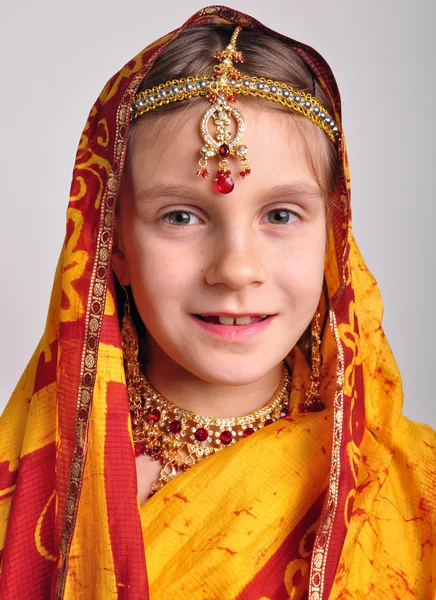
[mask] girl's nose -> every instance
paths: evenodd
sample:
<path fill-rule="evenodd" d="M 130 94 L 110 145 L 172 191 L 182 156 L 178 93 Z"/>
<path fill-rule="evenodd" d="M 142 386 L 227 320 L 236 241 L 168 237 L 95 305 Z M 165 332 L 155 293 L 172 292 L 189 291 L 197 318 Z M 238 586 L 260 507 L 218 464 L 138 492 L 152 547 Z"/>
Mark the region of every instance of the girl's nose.
<path fill-rule="evenodd" d="M 212 263 L 206 272 L 206 280 L 209 285 L 214 285 L 221 283 L 233 289 L 239 289 L 244 288 L 253 283 L 257 283 L 261 284 L 265 282 L 266 276 L 265 271 L 262 266 L 256 252 L 249 251 L 248 249 L 240 250 L 225 251 L 221 250 L 218 257 Z"/>

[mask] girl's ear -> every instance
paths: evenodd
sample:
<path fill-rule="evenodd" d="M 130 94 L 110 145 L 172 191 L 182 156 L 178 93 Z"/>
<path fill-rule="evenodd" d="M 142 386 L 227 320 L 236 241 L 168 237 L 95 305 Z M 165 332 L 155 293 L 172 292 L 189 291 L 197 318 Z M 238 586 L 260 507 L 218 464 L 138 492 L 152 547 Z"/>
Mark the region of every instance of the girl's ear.
<path fill-rule="evenodd" d="M 111 259 L 112 263 L 112 268 L 116 275 L 118 280 L 121 284 L 125 286 L 130 285 L 130 277 L 127 259 L 123 250 L 122 237 L 121 233 L 117 229 L 115 226 L 114 235 L 114 239 Z"/>

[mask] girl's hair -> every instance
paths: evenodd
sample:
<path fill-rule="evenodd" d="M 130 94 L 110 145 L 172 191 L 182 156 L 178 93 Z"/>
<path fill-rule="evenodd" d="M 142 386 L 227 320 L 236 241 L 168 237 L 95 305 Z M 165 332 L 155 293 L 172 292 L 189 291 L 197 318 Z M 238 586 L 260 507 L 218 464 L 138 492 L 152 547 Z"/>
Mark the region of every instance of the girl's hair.
<path fill-rule="evenodd" d="M 265 33 L 242 30 L 238 36 L 237 47 L 244 54 L 245 62 L 237 68 L 244 74 L 267 78 L 284 83 L 294 88 L 314 95 L 330 114 L 335 114 L 328 96 L 304 61 L 290 44 Z M 138 91 L 143 91 L 173 79 L 205 74 L 212 74 L 217 61 L 213 56 L 225 48 L 229 42 L 233 28 L 225 27 L 195 26 L 183 30 L 162 52 L 155 61 L 150 71 L 140 84 Z M 320 128 L 298 113 L 277 103 L 259 98 L 244 97 L 237 100 L 256 103 L 265 109 L 287 112 L 301 135 L 314 174 L 323 193 L 325 200 L 327 217 L 330 217 L 330 210 L 336 185 L 339 166 L 338 154 L 334 144 Z M 145 115 L 145 120 L 153 114 L 167 111 L 190 110 L 200 102 L 204 102 L 204 98 L 194 98 L 189 100 L 165 105 L 156 109 L 149 115 Z M 131 135 L 144 119 L 143 115 L 132 123 Z M 159 127 L 165 124 L 159 118 Z"/>

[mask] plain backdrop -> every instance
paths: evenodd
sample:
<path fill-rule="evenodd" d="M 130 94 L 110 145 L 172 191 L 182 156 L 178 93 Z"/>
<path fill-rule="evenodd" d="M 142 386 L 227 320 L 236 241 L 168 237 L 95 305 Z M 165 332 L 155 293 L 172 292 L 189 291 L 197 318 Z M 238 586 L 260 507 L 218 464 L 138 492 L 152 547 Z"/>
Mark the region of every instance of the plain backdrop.
<path fill-rule="evenodd" d="M 316 48 L 327 59 L 337 78 L 343 102 L 343 121 L 351 167 L 354 231 L 359 247 L 382 292 L 385 308 L 384 329 L 402 373 L 405 396 L 404 413 L 409 417 L 436 427 L 434 387 L 436 326 L 434 314 L 436 269 L 435 202 L 433 187 L 435 124 L 435 1 L 380 0 L 292 2 L 281 0 L 235 0 L 229 5 L 255 17 L 268 26 Z M 0 113 L 2 117 L 0 132 L 1 197 L 0 248 L 2 290 L 0 312 L 1 347 L 0 412 L 4 407 L 43 332 L 54 273 L 65 230 L 65 216 L 75 152 L 89 110 L 109 77 L 147 44 L 178 26 L 205 4 L 196 0 L 169 0 L 164 3 L 130 0 L 65 0 L 43 0 L 37 1 L 3 2 L 0 29 Z"/>

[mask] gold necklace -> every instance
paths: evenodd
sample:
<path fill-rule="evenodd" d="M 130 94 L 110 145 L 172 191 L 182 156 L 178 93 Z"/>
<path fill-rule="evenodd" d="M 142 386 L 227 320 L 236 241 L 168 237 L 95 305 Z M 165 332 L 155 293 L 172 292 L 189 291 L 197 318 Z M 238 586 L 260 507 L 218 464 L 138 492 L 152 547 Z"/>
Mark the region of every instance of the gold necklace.
<path fill-rule="evenodd" d="M 151 496 L 179 473 L 186 470 L 201 460 L 251 435 L 256 431 L 286 416 L 289 409 L 290 375 L 284 361 L 281 379 L 274 395 L 265 406 L 250 414 L 242 417 L 220 418 L 198 415 L 190 411 L 179 408 L 161 395 L 153 388 L 136 361 L 133 371 L 126 363 L 126 376 L 129 395 L 130 411 L 136 456 L 147 454 L 154 460 L 160 460 L 162 468 L 158 479 L 153 482 Z"/>

